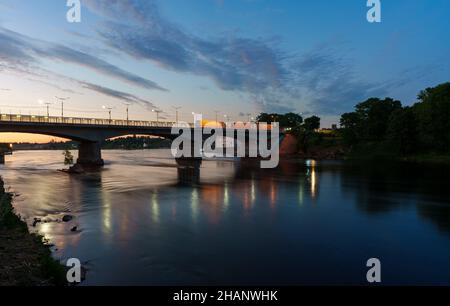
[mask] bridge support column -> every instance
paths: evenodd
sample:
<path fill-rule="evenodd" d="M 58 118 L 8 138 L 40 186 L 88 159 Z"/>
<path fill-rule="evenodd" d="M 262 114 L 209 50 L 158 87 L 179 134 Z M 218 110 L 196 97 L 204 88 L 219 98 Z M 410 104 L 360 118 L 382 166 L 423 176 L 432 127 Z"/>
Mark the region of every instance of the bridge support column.
<path fill-rule="evenodd" d="M 77 161 L 77 165 L 78 164 L 82 166 L 94 167 L 103 166 L 104 162 L 101 155 L 101 143 L 99 142 L 80 142 L 79 147 L 79 153 Z"/>
<path fill-rule="evenodd" d="M 200 167 L 202 162 L 202 158 L 188 158 L 183 157 L 179 158 L 176 158 L 176 162 L 178 166 L 178 179 L 180 184 L 189 185 L 194 184 L 198 184 L 200 180 Z"/>

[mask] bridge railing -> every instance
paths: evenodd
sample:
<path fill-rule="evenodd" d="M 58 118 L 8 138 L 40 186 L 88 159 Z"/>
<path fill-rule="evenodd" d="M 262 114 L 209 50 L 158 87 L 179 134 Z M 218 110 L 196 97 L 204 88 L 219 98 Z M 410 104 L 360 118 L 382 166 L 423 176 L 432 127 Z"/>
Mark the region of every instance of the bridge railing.
<path fill-rule="evenodd" d="M 125 126 L 148 127 L 172 127 L 176 122 L 156 121 L 126 120 L 91 118 L 68 117 L 40 116 L 31 115 L 9 114 L 0 114 L 0 122 L 18 122 L 60 124 L 96 125 L 117 126 Z"/>

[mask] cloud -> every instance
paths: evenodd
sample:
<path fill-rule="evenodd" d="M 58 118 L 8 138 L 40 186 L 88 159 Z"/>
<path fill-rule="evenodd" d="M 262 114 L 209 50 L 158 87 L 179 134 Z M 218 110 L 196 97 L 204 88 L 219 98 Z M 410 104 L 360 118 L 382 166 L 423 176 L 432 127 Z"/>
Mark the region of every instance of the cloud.
<path fill-rule="evenodd" d="M 142 88 L 168 91 L 156 83 L 126 71 L 101 59 L 86 53 L 58 44 L 49 43 L 44 41 L 34 39 L 12 31 L 0 27 L 0 67 L 16 70 L 23 70 L 31 65 L 35 66 L 39 66 L 39 61 L 44 58 L 54 60 L 70 63 L 85 67 L 99 73 L 128 83 Z"/>
<path fill-rule="evenodd" d="M 335 115 L 347 110 L 352 109 L 356 102 L 362 101 L 370 97 L 385 95 L 390 87 L 390 82 L 382 83 L 369 82 L 359 78 L 354 74 L 353 67 L 344 56 L 341 56 L 339 51 L 334 47 L 326 45 L 320 46 L 294 60 L 292 64 L 290 90 L 307 102 L 308 112 L 312 113 L 328 115 Z"/>
<path fill-rule="evenodd" d="M 145 107 L 150 110 L 156 107 L 152 102 L 147 100 L 143 99 L 131 94 L 116 90 L 105 87 L 98 85 L 93 84 L 88 82 L 80 81 L 80 85 L 84 88 L 100 93 L 107 96 L 121 100 L 127 102 L 135 104 L 139 104 Z"/>
<path fill-rule="evenodd" d="M 385 94 L 389 84 L 377 84 L 359 79 L 354 75 L 351 63 L 343 57 L 338 56 L 338 52 L 329 46 L 322 46 L 302 55 L 288 55 L 276 48 L 277 40 L 253 39 L 233 36 L 208 39 L 201 38 L 185 31 L 161 16 L 156 1 L 124 0 L 120 1 L 98 0 L 86 0 L 85 3 L 90 10 L 105 18 L 104 25 L 98 33 L 110 47 L 125 53 L 139 60 L 148 60 L 166 69 L 182 73 L 189 73 L 210 78 L 220 88 L 227 91 L 237 91 L 243 94 L 262 111 L 276 111 L 285 112 L 298 110 L 300 102 L 309 109 L 302 110 L 325 114 L 336 114 L 362 100 L 374 95 Z"/>
<path fill-rule="evenodd" d="M 231 91 L 242 91 L 250 93 L 257 93 L 263 90 L 281 87 L 286 73 L 282 63 L 284 57 L 282 53 L 274 47 L 275 41 L 235 37 L 223 37 L 207 40 L 186 32 L 162 17 L 155 2 L 151 1 L 123 0 L 125 1 L 88 0 L 84 3 L 93 11 L 107 18 L 103 27 L 98 33 L 110 47 L 123 52 L 139 60 L 148 60 L 168 70 L 205 76 L 213 80 L 220 89 Z M 126 24 L 119 21 L 125 20 Z"/>

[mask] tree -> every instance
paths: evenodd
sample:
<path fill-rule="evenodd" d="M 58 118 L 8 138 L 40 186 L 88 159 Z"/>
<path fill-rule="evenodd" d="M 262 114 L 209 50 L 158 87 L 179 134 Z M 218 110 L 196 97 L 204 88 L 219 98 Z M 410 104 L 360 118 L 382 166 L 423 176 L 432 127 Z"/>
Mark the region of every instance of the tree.
<path fill-rule="evenodd" d="M 355 108 L 358 117 L 359 123 L 360 135 L 366 140 L 374 140 L 379 141 L 384 139 L 387 131 L 389 118 L 393 112 L 402 108 L 400 101 L 394 100 L 391 98 L 386 98 L 382 100 L 378 98 L 370 98 L 364 102 L 357 104 Z"/>
<path fill-rule="evenodd" d="M 387 140 L 389 145 L 392 150 L 403 155 L 408 154 L 415 152 L 418 148 L 417 141 L 417 132 L 415 118 L 413 110 L 411 107 L 407 107 L 394 111 L 390 116 L 387 134 Z"/>
<path fill-rule="evenodd" d="M 320 128 L 320 118 L 316 116 L 311 116 L 313 117 L 306 118 L 304 121 L 304 125 L 305 129 L 309 131 L 313 131 Z"/>
<path fill-rule="evenodd" d="M 303 120 L 303 118 L 298 114 L 290 112 L 290 113 L 285 114 L 283 120 L 283 126 L 281 127 L 288 127 L 293 128 L 302 124 Z M 281 126 L 281 121 L 280 124 Z"/>
<path fill-rule="evenodd" d="M 351 145 L 356 144 L 360 138 L 359 136 L 360 130 L 360 119 L 357 113 L 356 112 L 353 112 L 349 113 L 345 113 L 341 116 L 340 123 L 342 131 L 342 135 L 343 139 L 346 144 Z"/>
<path fill-rule="evenodd" d="M 65 150 L 63 153 L 64 157 L 64 164 L 67 165 L 73 164 L 73 162 L 74 158 L 72 154 L 69 150 Z"/>
<path fill-rule="evenodd" d="M 303 119 L 300 115 L 290 112 L 292 113 L 283 114 L 285 115 L 274 113 L 269 114 L 267 113 L 262 113 L 256 117 L 256 122 L 265 123 L 269 123 L 278 122 L 280 125 L 280 127 L 287 128 L 293 128 L 302 124 L 303 120 Z"/>
<path fill-rule="evenodd" d="M 444 152 L 450 150 L 450 83 L 444 83 L 432 88 L 428 88 L 420 92 L 418 96 L 419 102 L 413 106 L 415 115 L 417 119 L 419 138 L 419 140 L 425 149 L 433 149 Z"/>

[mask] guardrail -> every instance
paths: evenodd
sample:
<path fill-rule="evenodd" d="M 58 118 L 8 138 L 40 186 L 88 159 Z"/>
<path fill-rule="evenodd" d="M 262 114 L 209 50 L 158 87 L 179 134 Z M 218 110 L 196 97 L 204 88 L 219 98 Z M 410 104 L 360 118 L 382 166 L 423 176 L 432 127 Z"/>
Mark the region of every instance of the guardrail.
<path fill-rule="evenodd" d="M 176 122 L 154 121 L 123 120 L 111 119 L 88 118 L 70 117 L 62 117 L 26 115 L 14 114 L 0 114 L 0 122 L 22 122 L 35 123 L 68 124 L 97 125 L 116 126 L 125 126 L 148 127 L 172 127 Z"/>

